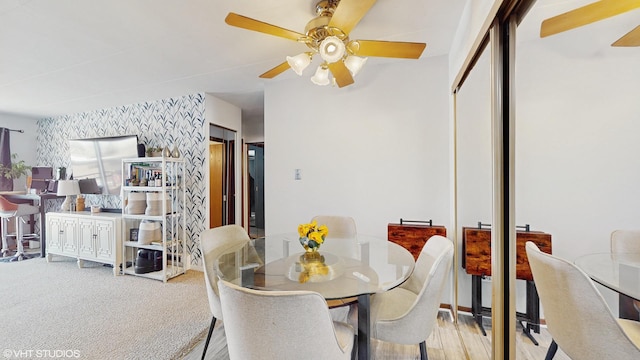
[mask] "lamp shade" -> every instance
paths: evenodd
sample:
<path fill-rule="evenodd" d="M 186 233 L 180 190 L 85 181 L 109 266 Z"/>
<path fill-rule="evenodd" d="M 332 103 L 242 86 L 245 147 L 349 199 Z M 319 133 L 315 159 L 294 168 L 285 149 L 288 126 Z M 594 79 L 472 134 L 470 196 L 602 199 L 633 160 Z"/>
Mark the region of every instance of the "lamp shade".
<path fill-rule="evenodd" d="M 76 195 L 80 194 L 79 182 L 76 180 L 58 180 L 57 195 L 59 196 Z"/>
<path fill-rule="evenodd" d="M 310 65 L 311 59 L 311 55 L 308 53 L 302 53 L 293 57 L 287 56 L 286 58 L 287 62 L 291 68 L 296 74 L 301 76 L 304 69 Z"/>
<path fill-rule="evenodd" d="M 367 58 L 360 57 L 353 55 L 347 57 L 344 61 L 345 66 L 346 66 L 353 76 L 356 76 L 358 72 L 362 69 L 367 60 Z"/>
<path fill-rule="evenodd" d="M 324 86 L 324 85 L 328 85 L 330 83 L 329 78 L 329 72 L 328 68 L 322 65 L 317 68 L 315 75 L 311 78 L 311 80 L 314 84 Z"/>
<path fill-rule="evenodd" d="M 319 50 L 320 54 L 324 61 L 328 63 L 333 63 L 341 59 L 345 54 L 346 48 L 344 42 L 335 36 L 328 36 L 320 43 Z"/>

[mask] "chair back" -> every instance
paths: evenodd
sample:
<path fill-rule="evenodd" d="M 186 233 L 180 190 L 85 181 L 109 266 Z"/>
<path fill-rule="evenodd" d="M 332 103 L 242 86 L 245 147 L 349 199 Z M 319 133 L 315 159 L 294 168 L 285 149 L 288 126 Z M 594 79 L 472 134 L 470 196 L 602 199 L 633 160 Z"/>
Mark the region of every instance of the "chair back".
<path fill-rule="evenodd" d="M 244 247 L 250 240 L 248 234 L 241 226 L 233 224 L 214 228 L 203 231 L 200 236 L 200 245 L 203 256 L 204 277 L 210 308 L 214 317 L 218 319 L 222 319 L 222 312 L 218 289 L 218 274 L 215 267 L 215 262 L 222 254 Z"/>
<path fill-rule="evenodd" d="M 4 197 L 0 195 L 0 213 L 2 213 L 2 217 L 14 217 L 17 212 L 18 208 L 18 204 L 11 202 Z"/>
<path fill-rule="evenodd" d="M 604 299 L 588 276 L 575 265 L 563 259 L 541 252 L 533 242 L 526 242 L 526 250 L 528 259 L 543 308 L 548 330 L 559 347 L 572 359 L 594 360 L 605 359 L 640 359 L 640 350 L 633 343 L 621 327 L 609 308 Z"/>
<path fill-rule="evenodd" d="M 342 216 L 329 216 L 323 215 L 314 217 L 311 219 L 317 221 L 318 225 L 326 225 L 329 230 L 327 237 L 334 238 L 349 238 L 353 237 L 357 234 L 355 221 L 352 217 Z"/>
<path fill-rule="evenodd" d="M 220 279 L 219 286 L 230 360 L 275 359 L 349 359 L 352 351 L 354 333 L 352 328 L 345 324 L 335 329 L 325 300 L 319 293 L 308 291 L 262 291 L 244 288 Z"/>
<path fill-rule="evenodd" d="M 611 249 L 611 253 L 640 253 L 640 230 L 616 230 L 612 232 L 610 241 Z"/>
<path fill-rule="evenodd" d="M 451 270 L 453 259 L 453 243 L 447 238 L 439 235 L 435 235 L 428 239 L 423 247 L 415 265 L 412 275 L 400 287 L 417 295 L 412 305 L 404 314 L 395 319 L 380 320 L 375 325 L 376 337 L 388 341 L 406 344 L 418 344 L 428 338 L 436 323 L 443 291 Z"/>

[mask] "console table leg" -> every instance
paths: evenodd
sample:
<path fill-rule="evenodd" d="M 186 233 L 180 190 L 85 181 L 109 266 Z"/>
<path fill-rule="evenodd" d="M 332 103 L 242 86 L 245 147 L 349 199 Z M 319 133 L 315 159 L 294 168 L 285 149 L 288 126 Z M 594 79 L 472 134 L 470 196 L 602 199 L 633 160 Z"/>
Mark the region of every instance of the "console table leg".
<path fill-rule="evenodd" d="M 482 321 L 483 318 L 482 313 L 482 288 L 481 277 L 477 275 L 472 275 L 472 313 L 474 317 L 476 322 L 480 328 L 484 336 L 486 336 L 486 332 L 483 326 Z"/>
<path fill-rule="evenodd" d="M 534 281 L 526 281 L 526 296 L 527 318 L 528 318 L 527 327 L 529 329 L 533 329 L 535 333 L 540 333 L 540 312 L 539 297 L 536 286 Z"/>

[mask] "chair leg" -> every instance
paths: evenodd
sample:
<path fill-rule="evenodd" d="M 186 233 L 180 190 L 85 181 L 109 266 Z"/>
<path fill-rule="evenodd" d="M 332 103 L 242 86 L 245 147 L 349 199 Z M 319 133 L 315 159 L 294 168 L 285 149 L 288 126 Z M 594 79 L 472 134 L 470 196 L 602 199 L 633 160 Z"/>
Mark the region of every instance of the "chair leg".
<path fill-rule="evenodd" d="M 545 360 L 552 360 L 557 352 L 558 346 L 554 339 L 553 341 L 552 339 L 552 343 L 551 343 L 546 355 Z"/>
<path fill-rule="evenodd" d="M 357 332 L 356 333 L 354 336 L 353 348 L 352 349 L 351 358 L 352 360 L 356 360 L 357 359 L 358 341 L 357 342 L 358 337 Z"/>
<path fill-rule="evenodd" d="M 2 250 L 1 248 L 2 257 L 6 257 L 7 256 L 9 251 L 7 239 L 8 233 L 7 226 L 8 228 L 8 219 L 3 217 L 2 220 L 2 231 L 1 235 L 2 239 Z"/>
<path fill-rule="evenodd" d="M 201 360 L 204 360 L 205 358 L 206 353 L 211 337 L 214 327 L 215 327 L 216 319 L 215 317 L 212 317 L 212 321 L 209 329 L 207 338 L 205 344 Z"/>
<path fill-rule="evenodd" d="M 428 358 L 426 346 L 426 341 L 424 341 L 419 344 L 420 352 L 420 356 L 421 360 L 427 360 Z"/>
<path fill-rule="evenodd" d="M 24 253 L 23 241 L 24 237 L 24 231 L 23 226 L 24 220 L 21 216 L 16 216 L 16 247 L 17 253 L 16 251 L 16 256 L 21 257 Z"/>

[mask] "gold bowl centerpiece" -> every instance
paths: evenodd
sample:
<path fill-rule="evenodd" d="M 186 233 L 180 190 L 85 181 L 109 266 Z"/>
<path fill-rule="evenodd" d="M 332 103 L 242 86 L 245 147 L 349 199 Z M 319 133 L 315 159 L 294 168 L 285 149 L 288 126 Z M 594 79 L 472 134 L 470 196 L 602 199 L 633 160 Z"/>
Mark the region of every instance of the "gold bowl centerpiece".
<path fill-rule="evenodd" d="M 310 223 L 305 224 L 301 224 L 298 226 L 299 240 L 304 249 L 308 252 L 318 251 L 321 244 L 323 244 L 326 237 L 328 233 L 328 229 L 326 225 L 318 226 L 315 220 Z"/>

